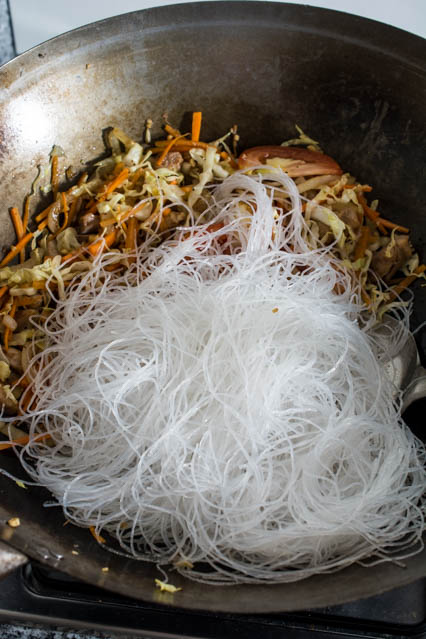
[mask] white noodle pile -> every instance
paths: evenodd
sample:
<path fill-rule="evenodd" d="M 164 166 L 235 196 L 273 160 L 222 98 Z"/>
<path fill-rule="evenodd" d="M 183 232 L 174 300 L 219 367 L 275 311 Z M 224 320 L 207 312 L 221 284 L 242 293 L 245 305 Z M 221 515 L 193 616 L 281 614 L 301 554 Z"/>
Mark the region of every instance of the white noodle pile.
<path fill-rule="evenodd" d="M 118 278 L 104 269 L 118 258 L 110 252 L 70 291 L 47 322 L 48 348 L 37 358 L 44 364 L 36 375 L 37 409 L 28 416 L 32 435 L 47 430 L 53 435 L 54 447 L 45 442 L 28 445 L 20 457 L 29 474 L 51 491 L 72 522 L 110 532 L 129 556 L 174 564 L 190 578 L 212 583 L 293 581 L 369 558 L 400 558 L 414 552 L 421 543 L 425 512 L 421 502 L 426 480 L 424 447 L 403 424 L 393 398 L 395 390 L 379 363 L 386 346 L 358 325 L 359 297 L 348 274 L 336 266 L 327 249 L 309 250 L 298 191 L 290 178 L 280 175 L 258 177 L 234 174 L 214 192 L 214 226 L 181 230 L 181 239 L 141 247 L 134 266 Z M 291 212 L 271 207 L 273 195 L 291 202 Z M 393 328 L 397 339 L 405 332 L 403 323 Z"/>

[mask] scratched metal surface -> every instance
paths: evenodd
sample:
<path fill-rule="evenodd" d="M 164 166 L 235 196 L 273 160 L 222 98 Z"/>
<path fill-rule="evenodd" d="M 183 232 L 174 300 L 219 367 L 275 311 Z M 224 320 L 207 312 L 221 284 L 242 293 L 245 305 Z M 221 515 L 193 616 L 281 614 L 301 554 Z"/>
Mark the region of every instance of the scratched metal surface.
<path fill-rule="evenodd" d="M 53 144 L 60 144 L 75 167 L 103 152 L 101 129 L 115 124 L 140 139 L 145 118 L 154 117 L 158 128 L 165 110 L 177 125 L 195 109 L 204 111 L 204 137 L 213 138 L 238 122 L 243 146 L 281 140 L 293 135 L 295 122 L 320 142 L 324 149 L 361 180 L 372 183 L 385 215 L 414 229 L 413 241 L 422 253 L 425 244 L 426 174 L 424 151 L 426 144 L 426 41 L 393 28 L 346 14 L 300 6 L 263 2 L 213 2 L 163 7 L 121 16 L 85 27 L 35 48 L 0 69 L 0 253 L 13 237 L 7 208 L 21 204 L 39 164 L 46 162 Z M 336 604 L 383 592 L 426 575 L 426 552 L 406 561 L 406 568 L 386 563 L 371 570 L 356 565 L 331 576 L 318 576 L 296 584 L 271 586 L 236 586 L 230 590 L 196 585 L 176 575 L 175 584 L 184 586 L 178 600 L 153 588 L 154 569 L 148 565 L 107 554 L 82 530 L 63 526 L 62 516 L 50 509 L 48 520 L 41 504 L 49 495 L 38 489 L 23 491 L 4 477 L 0 482 L 0 537 L 30 555 L 86 581 L 134 597 L 183 607 L 237 612 L 282 611 Z M 426 289 L 418 289 L 413 320 L 418 323 L 426 317 Z M 4 522 L 18 512 L 23 524 L 11 534 Z M 13 455 L 5 454 L 1 461 L 11 472 L 20 473 Z M 76 542 L 82 550 L 77 558 L 70 553 Z M 109 573 L 100 571 L 107 564 Z"/>

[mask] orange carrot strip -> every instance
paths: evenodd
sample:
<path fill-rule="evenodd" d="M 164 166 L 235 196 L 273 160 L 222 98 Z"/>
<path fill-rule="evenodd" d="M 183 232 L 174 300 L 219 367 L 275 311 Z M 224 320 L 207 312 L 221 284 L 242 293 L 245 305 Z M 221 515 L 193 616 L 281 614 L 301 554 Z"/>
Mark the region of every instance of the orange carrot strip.
<path fill-rule="evenodd" d="M 30 195 L 27 195 L 25 199 L 24 207 L 24 211 L 22 221 L 23 232 L 22 235 L 24 235 L 27 229 L 28 224 L 29 220 L 29 211 Z M 20 261 L 22 264 L 25 260 L 25 250 L 21 250 L 20 255 Z"/>
<path fill-rule="evenodd" d="M 138 220 L 134 217 L 130 217 L 128 224 L 127 231 L 125 243 L 125 248 L 129 251 L 134 252 L 137 246 Z M 135 262 L 135 257 L 130 257 L 129 261 Z"/>
<path fill-rule="evenodd" d="M 81 257 L 83 254 L 83 248 L 81 247 L 63 256 L 61 260 L 61 263 Z"/>
<path fill-rule="evenodd" d="M 426 265 L 422 264 L 414 270 L 413 275 L 408 276 L 403 279 L 398 285 L 394 287 L 389 301 L 391 301 L 401 294 L 401 293 L 416 280 L 418 275 L 420 275 L 426 271 Z"/>
<path fill-rule="evenodd" d="M 49 221 L 46 217 L 46 219 L 39 223 L 37 228 L 38 228 L 39 231 L 42 231 L 48 224 Z"/>
<path fill-rule="evenodd" d="M 408 228 L 394 223 L 390 221 L 380 217 L 378 217 L 376 221 L 381 224 L 385 227 L 392 229 L 394 229 L 404 233 L 409 233 L 409 229 Z"/>
<path fill-rule="evenodd" d="M 50 205 L 39 214 L 33 218 L 37 222 L 39 222 L 47 218 L 51 205 Z"/>
<path fill-rule="evenodd" d="M 114 242 L 116 238 L 117 233 L 115 229 L 109 233 L 103 237 L 102 237 L 97 241 L 93 244 L 92 244 L 87 247 L 91 255 L 95 257 L 98 253 L 106 248 L 110 248 Z"/>
<path fill-rule="evenodd" d="M 76 212 L 77 207 L 80 200 L 79 196 L 72 201 L 68 217 L 68 224 L 71 226 L 73 223 L 75 218 Z"/>
<path fill-rule="evenodd" d="M 1 287 L 0 290 L 0 300 L 8 290 L 8 286 L 4 285 L 6 286 Z"/>
<path fill-rule="evenodd" d="M 91 533 L 97 542 L 102 544 L 105 543 L 106 543 L 106 541 L 102 536 L 97 533 L 94 526 L 90 526 L 89 529 Z"/>
<path fill-rule="evenodd" d="M 191 137 L 193 141 L 198 142 L 200 137 L 201 126 L 202 118 L 202 112 L 198 111 L 199 112 L 193 112 L 192 123 L 192 132 Z"/>
<path fill-rule="evenodd" d="M 25 396 L 19 408 L 20 415 L 21 414 L 25 414 L 35 397 L 35 393 L 30 389 L 29 388 L 26 392 Z"/>
<path fill-rule="evenodd" d="M 186 193 L 188 193 L 192 191 L 193 187 L 193 185 L 186 185 L 188 186 L 184 186 L 180 188 Z"/>
<path fill-rule="evenodd" d="M 365 198 L 363 195 L 358 195 L 358 200 L 368 218 L 374 222 L 376 222 L 378 217 L 379 217 L 379 212 L 375 211 L 369 207 Z"/>
<path fill-rule="evenodd" d="M 190 140 L 188 139 L 183 139 L 185 136 L 181 136 L 181 140 L 174 145 L 174 150 L 184 152 L 189 150 L 192 148 L 201 148 L 205 149 L 215 145 L 210 145 L 204 142 Z M 153 154 L 162 152 L 167 145 L 172 141 L 160 141 L 156 142 L 156 147 L 150 149 Z"/>
<path fill-rule="evenodd" d="M 8 264 L 28 243 L 33 237 L 33 233 L 28 233 L 15 245 L 3 259 L 0 263 L 0 268 Z"/>
<path fill-rule="evenodd" d="M 28 435 L 20 437 L 14 440 L 9 443 L 0 443 L 0 450 L 8 449 L 17 445 L 25 445 L 31 441 Z M 34 438 L 31 442 L 36 442 L 41 441 L 45 439 L 51 438 L 51 433 L 45 433 L 39 435 Z"/>
<path fill-rule="evenodd" d="M 107 195 L 111 193 L 122 185 L 124 181 L 128 178 L 129 170 L 126 166 L 110 183 L 106 184 L 102 193 L 98 194 L 97 198 L 96 198 L 86 210 L 88 213 L 95 211 L 98 203 L 103 201 L 106 199 Z"/>
<path fill-rule="evenodd" d="M 145 169 L 144 169 L 140 167 L 140 168 L 135 171 L 132 175 L 130 179 L 130 181 L 132 185 L 135 184 L 144 172 Z"/>
<path fill-rule="evenodd" d="M 33 280 L 31 284 L 31 287 L 37 289 L 37 290 L 45 288 L 46 282 L 45 280 Z"/>
<path fill-rule="evenodd" d="M 19 240 L 24 236 L 24 229 L 22 220 L 18 210 L 15 206 L 10 209 L 10 214 L 13 224 L 18 241 Z"/>
<path fill-rule="evenodd" d="M 56 197 L 58 189 L 59 182 L 58 163 L 58 156 L 56 155 L 52 157 L 51 166 L 51 184 L 53 195 L 54 200 L 56 200 Z"/>
<path fill-rule="evenodd" d="M 107 195 L 111 193 L 123 184 L 123 182 L 127 179 L 129 172 L 129 168 L 125 167 L 105 188 L 104 192 L 100 195 L 99 201 L 105 199 Z"/>
<path fill-rule="evenodd" d="M 368 226 L 363 226 L 361 229 L 361 234 L 355 247 L 354 256 L 355 261 L 363 257 L 368 247 L 370 239 L 370 230 Z"/>
<path fill-rule="evenodd" d="M 343 186 L 344 189 L 355 189 L 359 191 L 366 192 L 370 192 L 373 190 L 371 186 L 367 185 L 361 185 L 354 183 L 356 184 L 348 184 Z"/>
<path fill-rule="evenodd" d="M 117 163 L 113 171 L 114 176 L 118 176 L 124 168 L 124 161 L 123 163 L 122 161 Z"/>
<path fill-rule="evenodd" d="M 379 213 L 368 206 L 366 199 L 363 195 L 358 194 L 358 200 L 362 207 L 366 216 L 377 225 L 379 229 L 384 235 L 389 235 L 386 229 L 380 221 L 378 221 L 379 217 Z"/>
<path fill-rule="evenodd" d="M 42 301 L 42 296 L 40 295 L 34 295 L 30 296 L 16 296 L 16 300 L 17 304 L 18 307 L 27 306 L 38 306 Z M 52 281 L 49 286 L 52 287 L 55 285 Z"/>
<path fill-rule="evenodd" d="M 174 137 L 180 137 L 181 135 L 180 131 L 179 131 L 168 124 L 167 123 L 164 127 L 165 131 Z"/>
<path fill-rule="evenodd" d="M 371 302 L 371 298 L 370 297 L 364 289 L 361 289 L 361 295 L 362 299 L 367 306 L 370 306 Z"/>
<path fill-rule="evenodd" d="M 167 143 L 156 162 L 156 167 L 160 167 L 164 161 L 167 155 L 173 146 L 181 139 L 185 137 L 186 136 L 181 136 L 177 138 L 173 138 L 169 141 Z"/>
<path fill-rule="evenodd" d="M 6 351 L 8 351 L 9 343 L 9 339 L 11 335 L 12 331 L 9 327 L 5 327 L 4 336 L 4 346 Z M 9 317 L 14 318 L 16 311 L 17 306 L 17 302 L 15 299 L 12 304 L 11 310 L 8 312 Z"/>

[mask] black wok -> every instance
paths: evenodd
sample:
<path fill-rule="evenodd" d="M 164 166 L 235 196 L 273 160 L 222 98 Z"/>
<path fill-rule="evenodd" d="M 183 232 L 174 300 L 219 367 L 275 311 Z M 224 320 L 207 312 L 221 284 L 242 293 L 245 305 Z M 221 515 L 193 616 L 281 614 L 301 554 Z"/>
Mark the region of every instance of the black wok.
<path fill-rule="evenodd" d="M 239 123 L 242 146 L 279 142 L 293 136 L 296 123 L 321 143 L 326 152 L 361 180 L 372 184 L 385 215 L 413 229 L 414 243 L 422 253 L 426 234 L 426 41 L 393 28 L 346 14 L 300 6 L 263 2 L 211 2 L 158 8 L 124 15 L 84 27 L 35 48 L 0 68 L 0 129 L 1 249 L 9 245 L 13 237 L 8 207 L 21 204 L 39 164 L 45 162 L 54 143 L 62 146 L 74 167 L 102 153 L 101 129 L 116 124 L 136 138 L 141 137 L 145 117 L 153 117 L 158 127 L 164 112 L 177 124 L 192 110 L 202 109 L 204 116 L 203 138 L 214 138 L 235 123 Z M 49 493 L 36 487 L 24 490 L 4 475 L 0 479 L 0 538 L 29 556 L 86 581 L 137 598 L 189 608 L 253 613 L 302 609 L 334 604 L 383 592 L 426 576 L 426 551 L 405 561 L 403 566 L 387 563 L 369 569 L 356 565 L 334 574 L 318 576 L 287 585 L 247 585 L 229 588 L 202 586 L 172 574 L 171 581 L 184 589 L 175 595 L 158 592 L 153 583 L 159 572 L 149 564 L 115 556 L 100 548 L 86 530 L 65 525 L 61 510 L 42 507 Z M 415 326 L 426 317 L 426 290 L 418 287 L 413 322 Z M 24 476 L 12 451 L 1 454 L 0 466 L 18 476 Z M 22 521 L 18 528 L 10 528 L 5 522 L 15 515 Z M 72 553 L 78 543 L 78 556 Z"/>

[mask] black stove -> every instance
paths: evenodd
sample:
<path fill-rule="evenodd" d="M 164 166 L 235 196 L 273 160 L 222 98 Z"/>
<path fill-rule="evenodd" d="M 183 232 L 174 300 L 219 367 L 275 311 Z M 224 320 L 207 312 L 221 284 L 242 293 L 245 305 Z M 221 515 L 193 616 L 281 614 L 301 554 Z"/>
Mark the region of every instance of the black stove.
<path fill-rule="evenodd" d="M 395 638 L 426 639 L 426 579 L 381 595 L 342 605 L 296 613 L 257 615 L 224 614 L 195 611 L 187 611 L 125 598 L 77 581 L 62 573 L 35 563 L 30 563 L 14 572 L 0 583 L 0 620 L 4 623 L 17 623 L 23 626 L 76 628 L 100 631 L 106 637 L 119 636 L 152 638 L 233 639 L 324 639 L 330 637 Z M 8 632 L 7 636 L 25 636 L 20 634 L 13 635 Z M 39 636 L 26 633 L 28 637 Z"/>

